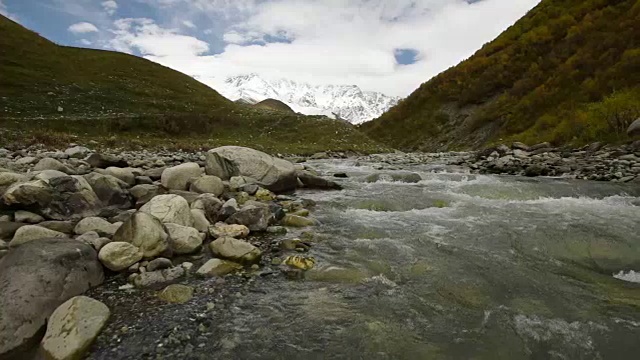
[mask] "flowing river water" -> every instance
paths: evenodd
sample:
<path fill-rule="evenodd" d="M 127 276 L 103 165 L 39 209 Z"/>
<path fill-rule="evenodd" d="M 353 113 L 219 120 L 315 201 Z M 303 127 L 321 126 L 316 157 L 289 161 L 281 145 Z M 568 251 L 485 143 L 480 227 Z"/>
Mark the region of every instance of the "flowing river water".
<path fill-rule="evenodd" d="M 252 282 L 250 289 L 212 306 L 204 293 L 185 305 L 157 305 L 151 314 L 146 309 L 138 316 L 116 316 L 115 327 L 130 325 L 130 335 L 107 332 L 98 343 L 92 358 L 144 358 L 169 357 L 203 359 L 209 358 L 268 359 L 637 359 L 640 350 L 640 185 L 557 179 L 473 175 L 460 168 L 436 163 L 398 167 L 389 164 L 349 160 L 316 160 L 309 164 L 326 176 L 345 171 L 350 177 L 339 180 L 345 189 L 341 191 L 302 191 L 298 195 L 318 202 L 312 214 L 323 224 L 314 229 L 314 245 L 309 254 L 316 258 L 316 267 L 303 280 L 291 281 L 279 276 L 267 276 Z M 410 172 L 417 172 L 423 179 L 416 183 L 388 181 L 364 182 L 372 174 Z M 159 353 L 148 350 L 160 346 L 170 347 L 169 334 L 190 333 L 174 342 L 181 344 L 178 353 Z M 203 323 L 208 308 L 216 314 Z M 198 335 L 197 328 L 207 335 Z"/>

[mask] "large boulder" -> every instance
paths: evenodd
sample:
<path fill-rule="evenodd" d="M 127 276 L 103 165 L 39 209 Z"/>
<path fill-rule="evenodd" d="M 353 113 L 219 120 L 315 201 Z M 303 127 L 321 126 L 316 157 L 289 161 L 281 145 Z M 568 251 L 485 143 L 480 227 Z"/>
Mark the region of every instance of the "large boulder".
<path fill-rule="evenodd" d="M 215 258 L 209 260 L 198 269 L 196 273 L 201 276 L 206 277 L 224 276 L 225 275 L 239 269 L 242 269 L 242 266 L 236 263 L 228 261 Z"/>
<path fill-rule="evenodd" d="M 142 184 L 134 186 L 130 190 L 131 194 L 135 200 L 136 206 L 139 207 L 145 204 L 149 201 L 154 197 L 158 195 L 163 195 L 167 193 L 167 190 L 163 187 L 157 185 L 149 184 Z"/>
<path fill-rule="evenodd" d="M 64 153 L 70 158 L 80 159 L 84 158 L 91 152 L 88 148 L 80 146 L 75 146 L 65 150 Z"/>
<path fill-rule="evenodd" d="M 52 314 L 48 321 L 46 333 L 41 343 L 41 347 L 47 358 L 57 360 L 64 360 L 81 359 L 105 325 L 110 315 L 110 311 L 108 307 L 100 301 L 84 296 L 76 296 L 59 306 Z"/>
<path fill-rule="evenodd" d="M 176 254 L 189 254 L 194 252 L 201 247 L 205 237 L 205 234 L 200 233 L 197 229 L 190 227 L 183 226 L 178 224 L 167 223 L 165 225 L 169 234 L 169 238 L 171 245 L 171 247 Z"/>
<path fill-rule="evenodd" d="M 113 176 L 100 174 L 95 172 L 84 176 L 85 178 L 101 201 L 102 201 L 105 206 L 111 206 L 119 208 L 129 208 L 132 204 L 132 199 L 128 189 L 129 185 L 123 181 Z"/>
<path fill-rule="evenodd" d="M 17 229 L 12 240 L 9 244 L 11 247 L 15 247 L 19 245 L 35 240 L 47 238 L 67 238 L 66 234 L 59 232 L 35 225 L 27 225 L 21 227 Z"/>
<path fill-rule="evenodd" d="M 268 207 L 251 205 L 247 205 L 226 219 L 226 224 L 235 224 L 244 225 L 252 231 L 265 231 L 269 225 L 270 220 L 272 215 Z"/>
<path fill-rule="evenodd" d="M 169 248 L 169 237 L 163 225 L 159 219 L 145 212 L 140 211 L 135 213 L 126 221 L 122 225 L 115 233 L 113 237 L 113 241 L 118 242 L 126 242 L 132 244 L 141 250 L 145 258 L 151 258 L 159 256 Z"/>
<path fill-rule="evenodd" d="M 98 285 L 104 280 L 103 270 L 94 249 L 90 246 L 75 240 L 53 239 L 44 239 L 30 242 L 22 245 L 9 252 L 0 262 L 0 359 L 8 352 L 27 345 L 45 324 L 46 320 L 57 307 L 72 297 L 82 294 L 91 287 Z"/>
<path fill-rule="evenodd" d="M 197 163 L 185 163 L 164 170 L 161 177 L 161 183 L 165 188 L 173 190 L 188 190 L 189 182 L 191 178 L 199 177 L 201 175 L 202 171 Z"/>
<path fill-rule="evenodd" d="M 145 212 L 156 217 L 164 223 L 174 223 L 191 227 L 193 226 L 194 220 L 191 214 L 188 202 L 182 196 L 171 194 L 156 196 L 139 209 L 141 212 Z"/>
<path fill-rule="evenodd" d="M 133 171 L 129 168 L 109 167 L 104 170 L 104 175 L 110 175 L 124 182 L 130 186 L 134 186 L 136 182 L 135 179 L 135 175 Z"/>
<path fill-rule="evenodd" d="M 281 159 L 273 157 L 265 153 L 249 148 L 234 146 L 224 146 L 210 150 L 207 154 L 207 169 L 211 168 L 210 164 L 216 162 L 217 157 L 223 158 L 232 163 L 238 168 L 238 175 L 247 176 L 257 180 L 265 187 L 270 190 L 276 192 L 282 192 L 291 191 L 295 189 L 297 185 L 297 179 L 294 166 L 291 162 Z M 224 179 L 226 177 L 221 176 L 213 171 L 208 171 L 206 174 L 215 175 Z"/>
<path fill-rule="evenodd" d="M 113 271 L 120 271 L 128 268 L 142 259 L 143 253 L 138 247 L 126 242 L 110 242 L 102 247 L 99 253 L 99 258 L 103 265 Z"/>
<path fill-rule="evenodd" d="M 629 126 L 629 127 L 627 131 L 627 135 L 631 137 L 638 135 L 640 135 L 640 118 L 636 120 Z"/>
<path fill-rule="evenodd" d="M 209 244 L 210 249 L 215 256 L 234 261 L 246 263 L 252 263 L 256 262 L 260 259 L 261 253 L 260 249 L 245 241 L 229 237 L 223 237 L 215 240 Z"/>
<path fill-rule="evenodd" d="M 205 170 L 207 175 L 215 176 L 223 180 L 229 180 L 234 177 L 240 174 L 240 172 L 236 164 L 230 160 L 223 157 L 219 154 L 215 152 L 208 152 L 206 156 Z"/>

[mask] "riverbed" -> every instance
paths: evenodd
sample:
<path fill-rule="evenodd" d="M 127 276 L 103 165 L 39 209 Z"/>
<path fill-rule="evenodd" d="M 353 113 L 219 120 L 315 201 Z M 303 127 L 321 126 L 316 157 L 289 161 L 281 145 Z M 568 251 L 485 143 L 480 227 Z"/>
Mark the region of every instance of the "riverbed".
<path fill-rule="evenodd" d="M 217 279 L 188 278 L 182 282 L 196 287 L 195 297 L 187 304 L 163 304 L 152 291 L 118 290 L 124 279 L 113 279 L 92 294 L 113 309 L 112 319 L 91 350 L 90 359 L 154 359 L 158 358 L 213 359 L 635 359 L 640 351 L 640 233 L 640 186 L 559 178 L 533 178 L 470 174 L 467 169 L 435 160 L 427 164 L 401 165 L 358 159 L 314 160 L 306 163 L 326 177 L 345 172 L 348 178 L 335 178 L 345 189 L 340 191 L 301 190 L 296 195 L 318 202 L 311 214 L 321 222 L 310 235 L 292 231 L 286 238 L 305 236 L 314 244 L 308 255 L 315 257 L 317 265 L 300 280 L 288 280 L 274 266 Z M 392 176 L 410 173 L 420 174 L 419 182 L 394 181 Z M 372 175 L 386 174 L 373 181 Z"/>

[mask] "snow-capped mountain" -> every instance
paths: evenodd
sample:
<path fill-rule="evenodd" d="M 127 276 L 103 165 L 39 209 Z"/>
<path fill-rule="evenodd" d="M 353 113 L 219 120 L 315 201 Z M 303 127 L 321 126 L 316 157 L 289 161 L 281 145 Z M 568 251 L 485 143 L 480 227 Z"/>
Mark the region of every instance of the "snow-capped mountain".
<path fill-rule="evenodd" d="M 355 124 L 361 123 L 376 118 L 398 102 L 400 98 L 392 97 L 376 92 L 363 91 L 356 85 L 313 85 L 284 79 L 276 80 L 267 80 L 256 74 L 245 75 L 230 77 L 221 81 L 217 79 L 199 79 L 215 89 L 222 95 L 231 100 L 236 101 L 241 99 L 250 103 L 256 103 L 269 98 L 280 100 L 290 106 L 294 111 L 308 115 L 325 115 L 330 117 L 343 119 Z"/>

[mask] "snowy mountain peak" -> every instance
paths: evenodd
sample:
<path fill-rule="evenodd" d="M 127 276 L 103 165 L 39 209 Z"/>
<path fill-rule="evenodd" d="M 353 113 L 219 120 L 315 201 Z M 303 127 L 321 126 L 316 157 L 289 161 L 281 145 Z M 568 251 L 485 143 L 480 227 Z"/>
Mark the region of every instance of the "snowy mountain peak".
<path fill-rule="evenodd" d="M 361 123 L 376 118 L 398 102 L 400 98 L 388 96 L 378 92 L 362 91 L 357 85 L 313 85 L 286 79 L 268 80 L 254 73 L 226 78 L 222 81 L 199 79 L 211 86 L 222 95 L 234 101 L 241 100 L 254 104 L 269 98 L 280 100 L 290 106 L 294 111 L 309 115 L 324 115 L 334 118 L 338 117 L 355 124 Z"/>

